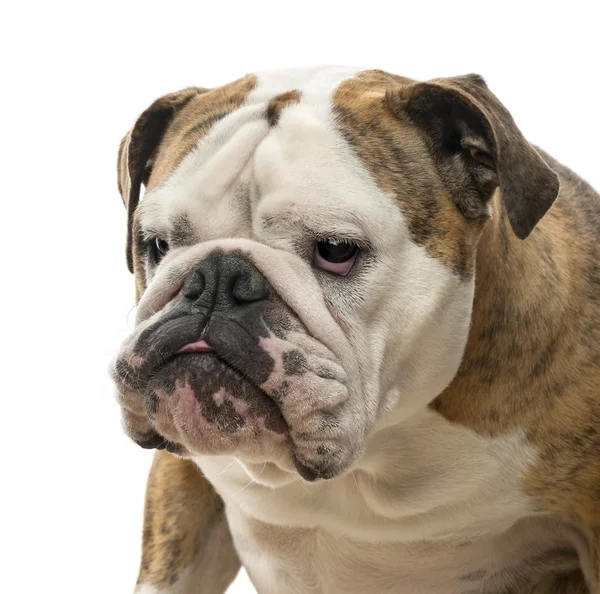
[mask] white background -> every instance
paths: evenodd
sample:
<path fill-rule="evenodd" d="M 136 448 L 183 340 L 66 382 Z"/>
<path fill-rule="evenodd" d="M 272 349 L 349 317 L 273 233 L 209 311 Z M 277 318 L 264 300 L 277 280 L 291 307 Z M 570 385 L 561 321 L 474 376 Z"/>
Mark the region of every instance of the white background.
<path fill-rule="evenodd" d="M 420 1 L 300 2 L 148 2 L 76 2 L 13 3 L 0 14 L 1 106 L 1 244 L 2 380 L 0 496 L 0 590 L 7 593 L 131 593 L 138 566 L 144 486 L 151 455 L 127 440 L 120 430 L 119 412 L 106 371 L 111 356 L 131 326 L 134 290 L 125 262 L 125 215 L 116 186 L 117 144 L 140 112 L 160 95 L 189 85 L 215 86 L 257 69 L 323 64 L 341 64 L 380 68 L 420 79 L 478 71 L 513 114 L 525 135 L 600 188 L 599 58 L 597 2 L 445 2 L 439 5 Z M 246 577 L 240 576 L 231 592 L 252 592 Z"/>

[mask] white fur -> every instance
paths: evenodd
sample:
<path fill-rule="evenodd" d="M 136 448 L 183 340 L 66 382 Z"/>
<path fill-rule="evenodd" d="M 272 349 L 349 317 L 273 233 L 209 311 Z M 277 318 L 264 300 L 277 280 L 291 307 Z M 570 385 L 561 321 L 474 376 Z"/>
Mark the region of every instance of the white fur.
<path fill-rule="evenodd" d="M 460 592 L 459 575 L 506 563 L 501 555 L 502 535 L 518 520 L 532 514 L 526 498 L 520 491 L 520 479 L 536 458 L 520 433 L 490 440 L 453 424 L 432 412 L 422 410 L 407 421 L 380 430 L 370 438 L 366 454 L 351 473 L 329 481 L 307 484 L 295 479 L 273 488 L 256 481 L 246 472 L 246 465 L 230 457 L 203 457 L 196 460 L 228 505 L 230 524 L 242 561 L 255 581 L 261 594 L 279 591 L 282 572 L 289 576 L 286 592 L 305 592 L 304 586 L 313 574 L 318 574 L 322 592 L 340 592 L 340 572 L 348 582 L 343 589 L 351 592 L 384 591 L 375 587 L 378 579 L 405 584 L 406 592 Z M 447 578 L 438 580 L 435 589 L 420 590 L 441 562 L 446 564 Z M 282 528 L 285 539 L 297 544 L 292 558 L 286 548 L 279 556 L 269 539 L 274 538 L 280 543 Z M 370 548 L 369 569 L 365 574 L 365 552 Z M 520 556 L 532 554 L 526 546 Z M 549 544 L 540 538 L 537 546 Z M 463 546 L 470 541 L 476 541 L 474 546 Z M 487 558 L 477 550 L 487 550 Z M 496 558 L 489 552 L 498 549 Z"/>
<path fill-rule="evenodd" d="M 476 551 L 493 550 L 492 542 L 519 520 L 532 513 L 520 487 L 521 478 L 536 458 L 519 433 L 490 440 L 452 423 L 425 408 L 454 377 L 466 345 L 473 295 L 473 281 L 463 281 L 411 240 L 402 210 L 377 186 L 335 127 L 331 113 L 331 92 L 354 71 L 327 68 L 323 71 L 278 72 L 263 74 L 244 106 L 218 123 L 166 182 L 143 200 L 142 225 L 157 230 L 174 214 L 186 212 L 195 224 L 199 241 L 214 241 L 164 261 L 145 298 L 149 301 L 178 258 L 194 262 L 211 246 L 243 244 L 284 300 L 341 362 L 350 378 L 351 394 L 348 406 L 358 426 L 356 440 L 368 435 L 363 455 L 344 476 L 308 485 L 277 461 L 257 463 L 230 456 L 197 457 L 198 464 L 226 501 L 229 521 L 243 562 L 262 592 L 461 592 L 460 572 L 478 571 L 478 564 L 504 564 L 504 559 L 484 558 Z M 317 274 L 294 253 L 294 242 L 301 240 L 304 225 L 327 237 L 349 236 L 372 244 L 377 258 L 362 279 L 341 281 Z M 301 103 L 285 108 L 276 127 L 270 130 L 261 116 L 270 98 L 293 88 L 302 91 Z M 251 204 L 241 208 L 235 192 L 241 187 L 249 188 Z M 472 540 L 483 544 L 467 548 L 454 546 Z M 265 214 L 276 222 L 269 227 L 261 224 Z"/>
<path fill-rule="evenodd" d="M 257 74 L 258 81 L 257 86 L 250 94 L 246 102 L 247 104 L 266 103 L 275 96 L 291 90 L 299 90 L 302 94 L 302 101 L 311 103 L 327 110 L 329 106 L 329 99 L 333 91 L 338 87 L 340 83 L 360 72 L 359 68 L 340 66 L 331 66 L 327 67 L 321 67 L 298 69 L 275 69 Z"/>
<path fill-rule="evenodd" d="M 283 526 L 302 527 L 320 527 L 340 532 L 358 539 L 406 542 L 425 539 L 440 540 L 451 536 L 473 538 L 488 531 L 499 532 L 507 528 L 517 519 L 531 512 L 524 495 L 520 492 L 519 481 L 536 458 L 520 433 L 492 439 L 483 437 L 465 428 L 452 424 L 436 413 L 423 409 L 404 422 L 391 425 L 373 433 L 369 439 L 366 452 L 350 473 L 338 478 L 309 485 L 295 479 L 276 489 L 250 480 L 244 466 L 231 457 L 198 457 L 197 462 L 226 501 L 230 500 L 256 519 Z M 243 486 L 243 493 L 235 494 Z"/>

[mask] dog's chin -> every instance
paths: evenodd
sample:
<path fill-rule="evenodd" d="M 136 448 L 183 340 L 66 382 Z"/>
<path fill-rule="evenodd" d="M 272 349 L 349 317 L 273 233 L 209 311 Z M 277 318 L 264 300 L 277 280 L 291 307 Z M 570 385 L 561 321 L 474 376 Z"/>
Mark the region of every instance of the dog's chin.
<path fill-rule="evenodd" d="M 332 478 L 342 473 L 345 465 L 340 465 L 339 455 L 329 459 L 331 448 L 318 448 L 321 455 L 314 459 L 315 439 L 310 439 L 308 444 L 296 443 L 279 407 L 271 397 L 214 353 L 203 353 L 181 353 L 174 356 L 161 366 L 151 372 L 145 395 L 146 412 L 157 433 L 153 438 L 156 443 L 149 447 L 163 448 L 181 457 L 192 457 L 206 455 L 228 455 L 252 463 L 273 463 L 284 472 L 299 475 L 307 481 Z"/>
<path fill-rule="evenodd" d="M 289 449 L 289 433 L 287 425 L 277 405 L 261 390 L 213 353 L 187 353 L 176 355 L 152 373 L 145 395 L 146 411 L 158 433 L 171 443 L 179 444 L 193 455 L 219 455 L 246 454 L 254 458 L 263 457 L 280 457 L 283 451 Z"/>

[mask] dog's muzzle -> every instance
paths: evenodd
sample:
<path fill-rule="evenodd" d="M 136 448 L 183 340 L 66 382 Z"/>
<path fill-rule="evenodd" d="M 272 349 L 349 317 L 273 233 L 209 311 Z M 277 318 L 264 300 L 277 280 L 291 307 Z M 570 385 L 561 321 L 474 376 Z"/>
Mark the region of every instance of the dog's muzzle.
<path fill-rule="evenodd" d="M 176 454 L 240 454 L 252 461 L 286 461 L 306 479 L 327 478 L 336 474 L 342 450 L 338 443 L 347 432 L 344 420 L 336 412 L 348 397 L 346 374 L 334 355 L 309 335 L 297 316 L 286 306 L 266 278 L 244 254 L 214 252 L 206 258 L 187 276 L 180 290 L 161 312 L 140 325 L 122 348 L 113 369 L 127 433 L 143 447 L 164 447 Z"/>

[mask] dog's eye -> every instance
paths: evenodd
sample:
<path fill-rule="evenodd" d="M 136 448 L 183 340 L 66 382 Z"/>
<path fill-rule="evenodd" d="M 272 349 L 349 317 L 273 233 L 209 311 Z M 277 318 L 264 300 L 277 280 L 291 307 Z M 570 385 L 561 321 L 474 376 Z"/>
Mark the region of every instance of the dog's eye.
<path fill-rule="evenodd" d="M 150 256 L 154 264 L 158 264 L 160 261 L 166 254 L 169 250 L 169 246 L 168 242 L 164 239 L 157 237 L 151 243 L 149 247 L 150 249 Z"/>
<path fill-rule="evenodd" d="M 319 268 L 344 276 L 350 271 L 358 253 L 358 245 L 347 241 L 328 240 L 318 242 L 315 251 L 314 261 Z"/>

